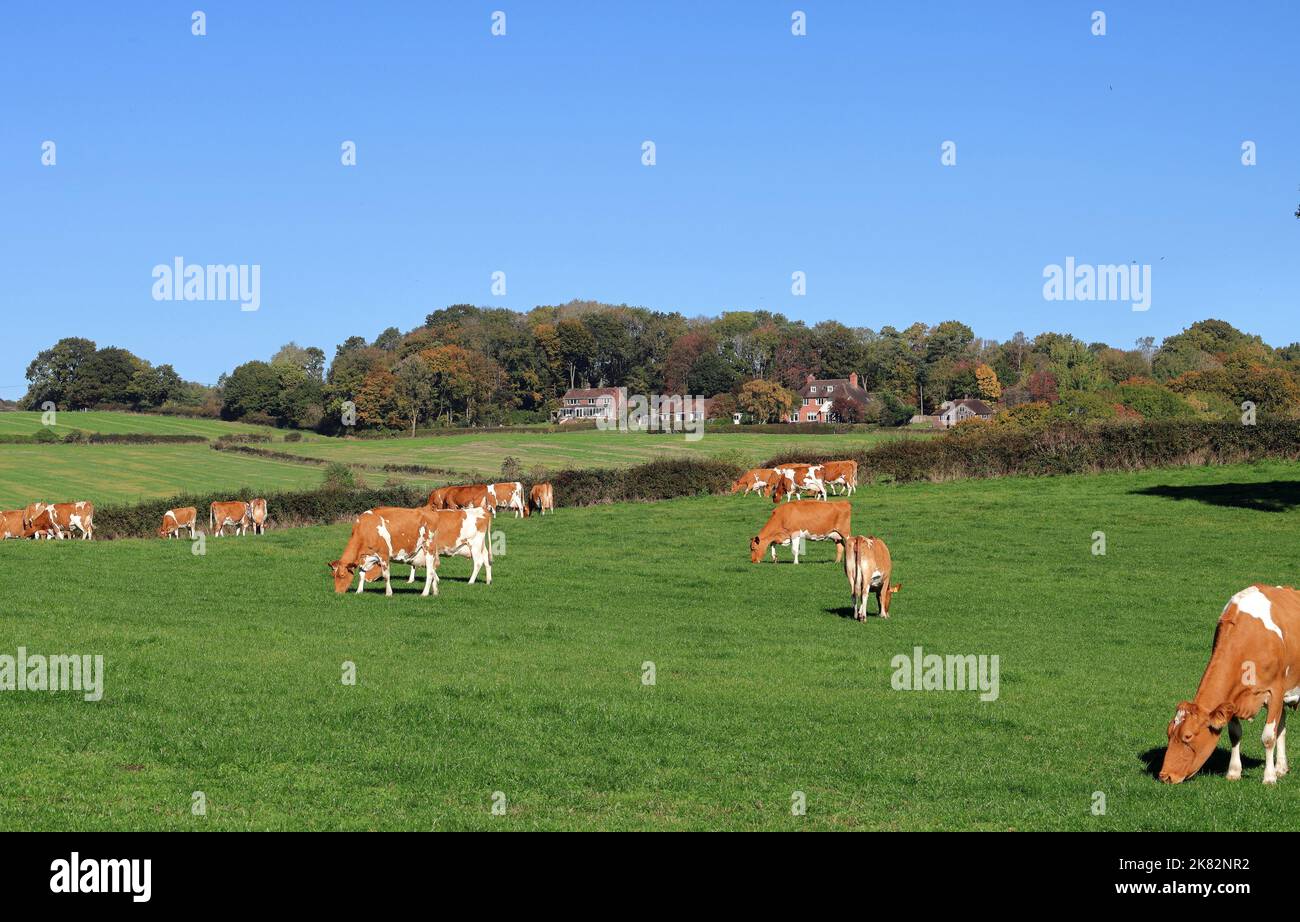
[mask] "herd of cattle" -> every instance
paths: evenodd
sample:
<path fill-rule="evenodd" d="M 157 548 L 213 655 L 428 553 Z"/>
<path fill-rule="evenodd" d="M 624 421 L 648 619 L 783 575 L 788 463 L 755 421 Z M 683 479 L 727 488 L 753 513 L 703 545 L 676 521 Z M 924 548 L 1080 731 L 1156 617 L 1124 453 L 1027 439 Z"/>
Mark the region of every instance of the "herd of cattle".
<path fill-rule="evenodd" d="M 843 561 L 851 592 L 854 617 L 861 622 L 866 620 L 868 595 L 875 595 L 880 616 L 887 619 L 892 595 L 901 589 L 901 584 L 891 584 L 892 560 L 884 541 L 874 536 L 856 536 L 852 535 L 850 502 L 828 502 L 828 493 L 850 496 L 857 490 L 857 462 L 849 460 L 810 464 L 790 464 L 773 468 L 757 468 L 746 471 L 732 486 L 731 494 L 759 492 L 779 503 L 760 532 L 750 541 L 751 561 L 757 564 L 770 549 L 771 559 L 776 561 L 776 545 L 790 546 L 794 563 L 798 565 L 801 541 L 836 541 L 836 562 Z M 792 499 L 805 494 L 817 496 L 819 500 Z"/>
<path fill-rule="evenodd" d="M 1167 728 L 1168 745 L 1157 777 L 1167 783 L 1179 783 L 1196 774 L 1215 750 L 1223 730 L 1228 729 L 1231 748 L 1227 779 L 1241 778 L 1241 723 L 1267 708 L 1262 740 L 1267 753 L 1263 781 L 1269 785 L 1288 772 L 1285 706 L 1300 706 L 1300 593 L 1291 587 L 1254 585 L 1231 597 L 1217 623 L 1212 655 L 1193 700 L 1181 702 Z M 368 510 L 357 517 L 342 556 L 328 563 L 337 593 L 344 593 L 356 577 L 356 593 L 382 575 L 387 595 L 391 595 L 391 562 L 409 564 L 408 583 L 415 581 L 419 567 L 425 567 L 424 596 L 437 593 L 440 556 L 465 556 L 473 562 L 470 585 L 484 569 L 486 584 L 492 581 L 491 519 L 501 507 L 521 517 L 555 511 L 552 485 L 535 484 L 525 497 L 524 485 L 517 481 L 435 488 L 422 508 L 381 507 Z M 875 595 L 880 616 L 888 619 L 890 599 L 902 586 L 892 583 L 892 557 L 883 539 L 852 534 L 850 502 L 828 500 L 828 493 L 851 496 L 857 488 L 857 462 L 842 461 L 750 469 L 732 485 L 732 494 L 759 492 L 777 504 L 765 525 L 750 541 L 751 561 L 758 564 L 768 552 L 775 563 L 776 545 L 789 546 L 797 565 L 803 540 L 833 540 L 849 581 L 855 619 L 866 620 L 868 595 Z M 24 509 L 0 512 L 0 538 L 94 540 L 94 505 L 88 501 L 57 503 L 33 502 Z M 208 525 L 218 537 L 230 526 L 236 535 L 264 533 L 269 514 L 265 498 L 211 503 Z M 196 507 L 167 509 L 159 529 L 159 537 L 196 536 Z"/>

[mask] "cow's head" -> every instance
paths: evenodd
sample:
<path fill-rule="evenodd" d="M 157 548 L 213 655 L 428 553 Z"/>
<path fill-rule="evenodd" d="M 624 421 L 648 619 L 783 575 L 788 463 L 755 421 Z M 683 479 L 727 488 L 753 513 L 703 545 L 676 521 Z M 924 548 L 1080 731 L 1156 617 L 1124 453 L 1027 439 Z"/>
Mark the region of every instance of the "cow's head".
<path fill-rule="evenodd" d="M 356 563 L 343 564 L 339 559 L 326 563 L 333 576 L 335 592 L 340 594 L 347 591 L 357 568 Z"/>
<path fill-rule="evenodd" d="M 1196 774 L 1216 747 L 1222 730 L 1235 713 L 1232 705 L 1226 703 L 1209 712 L 1195 702 L 1184 701 L 1178 705 L 1174 716 L 1167 728 L 1168 744 L 1162 766 L 1158 776 L 1162 782 L 1177 784 Z"/>
<path fill-rule="evenodd" d="M 751 563 L 757 563 L 761 561 L 764 550 L 760 536 L 753 536 L 750 541 L 751 559 Z"/>
<path fill-rule="evenodd" d="M 162 524 L 159 529 L 159 537 L 167 537 L 170 532 L 168 525 L 168 520 L 164 519 Z"/>

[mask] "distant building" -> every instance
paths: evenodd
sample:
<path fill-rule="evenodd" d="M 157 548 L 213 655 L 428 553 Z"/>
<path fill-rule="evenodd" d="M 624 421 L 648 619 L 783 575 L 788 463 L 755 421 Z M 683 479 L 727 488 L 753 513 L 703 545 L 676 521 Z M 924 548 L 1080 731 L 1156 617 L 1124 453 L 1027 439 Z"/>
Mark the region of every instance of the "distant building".
<path fill-rule="evenodd" d="M 832 414 L 831 407 L 836 398 L 846 397 L 860 404 L 865 410 L 871 397 L 860 385 L 857 373 L 853 371 L 847 379 L 818 379 L 809 373 L 804 385 L 798 393 L 800 402 L 788 420 L 792 423 L 803 422 L 822 422 L 831 421 Z"/>
<path fill-rule="evenodd" d="M 967 397 L 957 401 L 946 401 L 940 405 L 938 419 L 939 426 L 943 428 L 950 428 L 967 419 L 976 418 L 988 420 L 993 418 L 995 411 L 981 400 Z"/>
<path fill-rule="evenodd" d="M 592 388 L 570 389 L 562 396 L 560 409 L 556 412 L 557 422 L 564 423 L 573 420 L 602 418 L 613 420 L 618 419 L 627 403 L 627 393 L 625 387 L 610 387 L 608 388 Z"/>

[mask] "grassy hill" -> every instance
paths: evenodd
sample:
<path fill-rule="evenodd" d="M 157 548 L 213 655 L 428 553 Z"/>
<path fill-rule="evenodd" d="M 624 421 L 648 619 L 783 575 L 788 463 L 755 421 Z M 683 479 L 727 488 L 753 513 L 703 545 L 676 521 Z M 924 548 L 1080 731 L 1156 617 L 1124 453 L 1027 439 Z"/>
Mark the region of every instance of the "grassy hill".
<path fill-rule="evenodd" d="M 224 434 L 253 432 L 272 433 L 278 431 L 270 427 L 220 420 L 107 411 L 61 411 L 56 414 L 56 426 L 48 427 L 61 436 L 74 429 L 87 432 L 201 435 L 208 438 L 216 438 Z M 31 435 L 43 428 L 42 413 L 34 411 L 0 412 L 0 434 Z"/>
<path fill-rule="evenodd" d="M 1176 702 L 1192 694 L 1207 660 L 1215 622 L 1228 596 L 1252 582 L 1295 583 L 1300 465 L 1267 463 L 1229 467 L 866 488 L 853 501 L 855 530 L 886 538 L 902 585 L 889 620 L 850 621 L 847 583 L 829 544 L 812 544 L 805 563 L 750 564 L 747 545 L 771 507 L 756 497 L 712 497 L 559 511 L 554 517 L 496 520 L 507 541 L 490 586 L 467 586 L 468 560 L 444 559 L 442 595 L 425 600 L 399 582 L 396 594 L 333 595 L 324 564 L 344 546 L 346 526 L 275 530 L 260 538 L 208 540 L 204 557 L 191 554 L 189 541 L 3 542 L 0 581 L 10 646 L 0 652 L 103 653 L 107 670 L 104 700 L 92 703 L 75 693 L 0 693 L 0 761 L 9 767 L 0 817 L 4 829 L 551 829 L 1288 829 L 1300 804 L 1300 777 L 1262 786 L 1260 721 L 1246 725 L 1244 781 L 1225 781 L 1226 748 L 1190 783 L 1168 788 L 1150 775 Z M 921 646 L 926 653 L 999 655 L 1000 697 L 984 704 L 974 691 L 894 691 L 891 660 Z M 38 573 L 76 574 L 51 593 L 32 590 Z M 191 792 L 206 793 L 207 817 L 191 815 Z M 790 814 L 795 791 L 807 796 L 807 816 Z M 341 684 L 343 662 L 356 664 L 357 685 Z M 495 791 L 508 798 L 504 817 L 490 813 Z M 1106 555 L 1093 555 L 1094 532 L 1106 532 Z M 641 684 L 645 662 L 655 663 L 655 685 Z M 1103 816 L 1090 811 L 1099 790 L 1107 802 Z"/>

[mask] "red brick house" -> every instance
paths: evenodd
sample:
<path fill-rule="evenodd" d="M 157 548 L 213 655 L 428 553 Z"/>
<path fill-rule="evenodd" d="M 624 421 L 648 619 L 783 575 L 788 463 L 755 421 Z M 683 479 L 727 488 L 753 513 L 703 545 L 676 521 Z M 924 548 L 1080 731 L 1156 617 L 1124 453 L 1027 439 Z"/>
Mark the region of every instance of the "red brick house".
<path fill-rule="evenodd" d="M 626 387 L 609 387 L 607 388 L 593 388 L 571 389 L 562 396 L 560 409 L 555 412 L 557 422 L 562 423 L 578 419 L 593 419 L 602 418 L 613 420 L 620 417 L 627 403 Z"/>
<path fill-rule="evenodd" d="M 832 404 L 836 398 L 845 397 L 853 400 L 866 408 L 870 399 L 869 394 L 860 386 L 857 373 L 853 371 L 847 379 L 819 379 L 809 374 L 798 394 L 800 400 L 794 412 L 789 418 L 788 422 L 823 422 L 830 421 Z"/>

